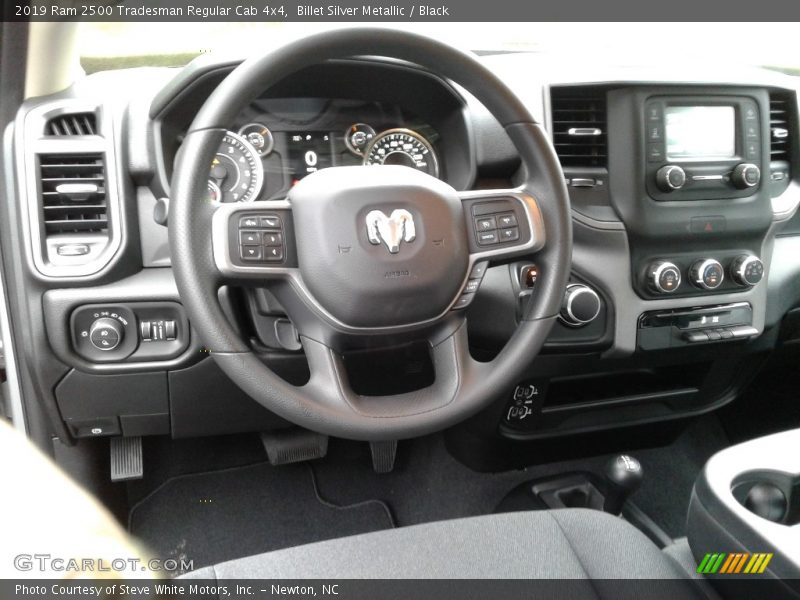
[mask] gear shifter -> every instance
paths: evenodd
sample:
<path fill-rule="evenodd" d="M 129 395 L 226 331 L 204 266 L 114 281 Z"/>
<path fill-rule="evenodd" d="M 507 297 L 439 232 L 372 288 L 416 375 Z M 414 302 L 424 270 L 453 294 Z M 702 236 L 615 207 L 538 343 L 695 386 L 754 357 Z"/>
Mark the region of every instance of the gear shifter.
<path fill-rule="evenodd" d="M 620 515 L 624 502 L 640 487 L 643 476 L 643 470 L 638 460 L 628 455 L 623 454 L 612 458 L 605 466 L 605 475 L 607 486 L 603 508 L 604 512 L 616 515 Z"/>

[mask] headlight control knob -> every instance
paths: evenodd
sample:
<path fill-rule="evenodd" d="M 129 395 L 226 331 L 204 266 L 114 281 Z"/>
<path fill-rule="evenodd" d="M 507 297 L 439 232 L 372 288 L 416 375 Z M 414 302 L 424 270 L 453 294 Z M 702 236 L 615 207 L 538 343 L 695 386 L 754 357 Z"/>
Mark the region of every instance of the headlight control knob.
<path fill-rule="evenodd" d="M 690 269 L 690 279 L 693 284 L 702 289 L 709 290 L 715 290 L 721 285 L 724 279 L 724 270 L 721 264 L 716 259 L 710 258 L 705 259 L 701 259 L 695 262 Z"/>
<path fill-rule="evenodd" d="M 96 348 L 103 351 L 108 351 L 113 350 L 121 344 L 124 334 L 124 330 L 122 324 L 114 318 L 107 317 L 103 317 L 94 321 L 91 326 L 89 332 L 89 338 L 92 345 Z"/>
<path fill-rule="evenodd" d="M 597 293 L 591 288 L 582 284 L 570 284 L 567 287 L 560 311 L 560 319 L 566 324 L 573 327 L 581 327 L 595 320 L 599 314 L 601 309 L 601 302 Z"/>
<path fill-rule="evenodd" d="M 740 255 L 734 259 L 730 267 L 731 278 L 738 284 L 744 286 L 753 286 L 760 282 L 763 277 L 764 271 L 764 266 L 761 260 L 755 255 Z"/>
<path fill-rule="evenodd" d="M 649 266 L 647 272 L 648 285 L 652 291 L 659 293 L 672 293 L 680 286 L 681 280 L 681 271 L 676 265 L 668 261 L 656 261 Z"/>

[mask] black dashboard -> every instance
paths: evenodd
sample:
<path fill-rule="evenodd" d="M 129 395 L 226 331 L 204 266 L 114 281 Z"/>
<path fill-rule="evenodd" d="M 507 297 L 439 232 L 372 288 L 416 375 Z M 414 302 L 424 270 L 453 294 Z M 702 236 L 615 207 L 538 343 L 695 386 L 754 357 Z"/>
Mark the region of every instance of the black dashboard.
<path fill-rule="evenodd" d="M 757 358 L 776 346 L 782 323 L 800 303 L 800 219 L 800 126 L 796 80 L 762 70 L 734 80 L 672 72 L 637 74 L 612 70 L 603 77 L 579 72 L 549 74 L 535 55 L 511 54 L 483 58 L 513 89 L 548 130 L 560 159 L 572 202 L 573 268 L 561 315 L 540 356 L 532 357 L 528 376 L 511 389 L 497 391 L 497 402 L 463 426 L 464 440 L 527 441 L 678 419 L 708 411 L 728 403 L 758 368 Z M 25 339 L 40 353 L 39 370 L 30 376 L 45 393 L 44 408 L 63 437 L 164 434 L 178 437 L 263 429 L 282 423 L 236 388 L 208 358 L 184 314 L 171 272 L 167 221 L 153 217 L 169 198 L 170 180 L 184 135 L 198 110 L 237 63 L 202 58 L 181 70 L 153 69 L 100 73 L 63 93 L 26 102 L 6 143 L 14 150 L 17 198 L 6 217 L 26 255 L 17 272 L 27 315 Z M 221 204 L 281 199 L 305 175 L 330 166 L 402 164 L 437 176 L 458 191 L 513 187 L 523 177 L 510 140 L 495 119 L 464 90 L 412 65 L 374 58 L 331 62 L 296 73 L 257 99 L 232 121 L 209 174 L 209 200 Z M 536 256 L 489 266 L 468 313 L 471 349 L 476 358 L 495 356 L 518 324 L 525 299 L 536 289 Z M 296 331 L 271 291 L 255 286 L 225 291 L 231 318 L 268 364 L 288 380 L 302 382 L 308 375 Z M 57 136 L 59 125 L 86 118 L 88 132 Z M 102 329 L 115 346 L 103 348 Z"/>

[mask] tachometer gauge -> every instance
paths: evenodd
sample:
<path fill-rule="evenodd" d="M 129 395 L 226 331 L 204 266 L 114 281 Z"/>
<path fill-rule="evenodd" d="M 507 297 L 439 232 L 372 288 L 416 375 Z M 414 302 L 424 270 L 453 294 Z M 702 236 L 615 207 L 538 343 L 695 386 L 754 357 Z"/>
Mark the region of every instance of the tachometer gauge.
<path fill-rule="evenodd" d="M 411 167 L 424 172 L 435 177 L 439 176 L 438 160 L 432 146 L 424 137 L 412 130 L 398 128 L 385 131 L 377 135 L 364 152 L 364 165 L 401 165 Z"/>
<path fill-rule="evenodd" d="M 261 190 L 263 182 L 263 167 L 257 152 L 250 143 L 238 134 L 227 131 L 212 162 L 209 174 L 209 197 L 214 200 L 225 203 L 236 202 L 249 202 L 255 200 Z"/>
<path fill-rule="evenodd" d="M 349 127 L 345 134 L 344 138 L 345 144 L 350 152 L 358 156 L 363 156 L 364 151 L 376 135 L 375 130 L 369 125 L 362 123 L 355 123 Z"/>
<path fill-rule="evenodd" d="M 244 126 L 239 130 L 239 134 L 249 142 L 260 156 L 264 157 L 271 153 L 274 147 L 274 138 L 272 133 L 265 125 L 258 123 L 251 123 Z"/>

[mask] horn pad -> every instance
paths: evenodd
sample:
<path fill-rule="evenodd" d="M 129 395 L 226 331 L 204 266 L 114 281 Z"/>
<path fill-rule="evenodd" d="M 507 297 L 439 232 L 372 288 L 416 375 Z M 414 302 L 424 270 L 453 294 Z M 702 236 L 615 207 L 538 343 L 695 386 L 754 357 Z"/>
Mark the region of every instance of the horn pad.
<path fill-rule="evenodd" d="M 455 190 L 444 182 L 413 169 L 401 166 L 330 167 L 309 175 L 293 187 L 289 195 L 295 227 L 299 267 L 305 284 L 317 302 L 339 321 L 351 327 L 375 328 L 408 325 L 433 319 L 443 313 L 459 292 L 465 278 L 468 265 L 468 248 L 462 204 Z"/>

